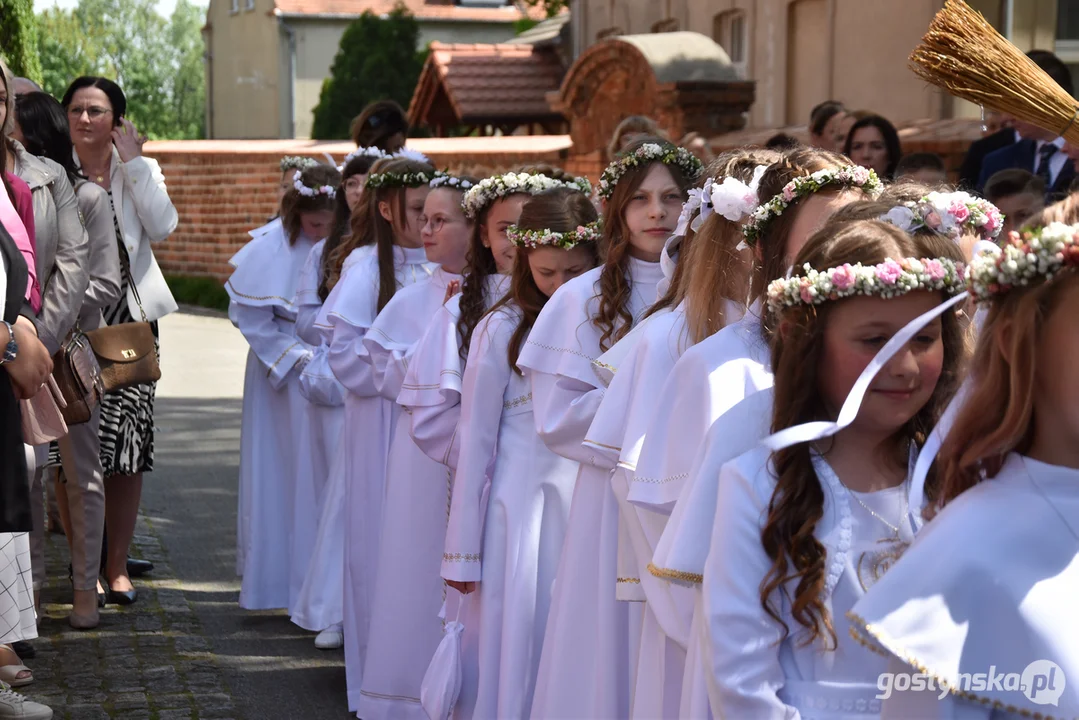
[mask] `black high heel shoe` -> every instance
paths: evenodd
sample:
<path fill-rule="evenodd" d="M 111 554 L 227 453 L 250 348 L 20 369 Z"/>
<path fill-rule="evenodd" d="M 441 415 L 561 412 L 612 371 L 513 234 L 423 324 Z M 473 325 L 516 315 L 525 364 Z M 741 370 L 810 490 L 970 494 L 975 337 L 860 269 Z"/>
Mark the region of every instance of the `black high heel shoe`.
<path fill-rule="evenodd" d="M 133 588 L 128 591 L 117 591 L 106 585 L 109 588 L 107 592 L 107 600 L 111 603 L 123 606 L 128 606 L 137 602 L 138 596 L 137 589 Z"/>

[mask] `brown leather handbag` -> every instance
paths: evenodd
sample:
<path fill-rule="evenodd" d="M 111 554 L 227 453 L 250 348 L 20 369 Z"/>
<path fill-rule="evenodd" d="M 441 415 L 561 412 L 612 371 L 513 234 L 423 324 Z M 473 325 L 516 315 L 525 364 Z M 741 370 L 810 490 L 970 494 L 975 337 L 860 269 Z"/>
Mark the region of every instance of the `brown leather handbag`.
<path fill-rule="evenodd" d="M 141 304 L 137 288 L 131 274 L 126 252 L 121 249 L 121 270 L 127 278 L 143 321 L 108 326 L 85 333 L 101 367 L 101 375 L 105 390 L 109 392 L 133 386 L 154 383 L 161 378 L 155 335 Z"/>
<path fill-rule="evenodd" d="M 67 426 L 88 422 L 93 411 L 100 403 L 105 391 L 101 376 L 101 368 L 86 336 L 76 328 L 72 332 L 53 358 L 53 377 L 66 404 L 61 406 L 61 412 Z"/>

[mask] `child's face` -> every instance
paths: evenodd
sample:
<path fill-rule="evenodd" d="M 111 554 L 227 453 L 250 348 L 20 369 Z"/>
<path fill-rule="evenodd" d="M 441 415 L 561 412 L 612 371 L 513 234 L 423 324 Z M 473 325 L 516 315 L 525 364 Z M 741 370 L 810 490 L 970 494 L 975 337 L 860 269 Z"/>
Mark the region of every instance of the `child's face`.
<path fill-rule="evenodd" d="M 1020 193 L 1015 195 L 1000 197 L 995 203 L 1004 216 L 1002 231 L 1004 235 L 1014 230 L 1018 231 L 1034 216 L 1042 211 L 1045 207 L 1044 198 L 1036 193 Z"/>
<path fill-rule="evenodd" d="M 1031 455 L 1054 464 L 1066 463 L 1079 468 L 1076 450 L 1079 446 L 1079 377 L 1074 368 L 1075 357 L 1079 357 L 1079 325 L 1075 318 L 1075 308 L 1079 306 L 1079 278 L 1072 272 L 1070 278 L 1065 274 L 1060 282 L 1067 282 L 1043 326 L 1037 354 L 1038 360 L 1035 378 L 1034 409 L 1034 439 Z"/>
<path fill-rule="evenodd" d="M 940 293 L 916 291 L 897 298 L 857 297 L 839 301 L 828 315 L 819 373 L 820 391 L 831 416 L 837 414 L 858 377 L 889 339 L 915 318 L 937 306 L 943 299 Z M 917 414 L 932 396 L 942 371 L 944 360 L 941 319 L 937 318 L 922 330 L 880 370 L 866 394 L 854 424 L 865 432 L 890 436 Z"/>
<path fill-rule="evenodd" d="M 461 193 L 448 187 L 431 190 L 425 201 L 421 234 L 428 261 L 440 264 L 449 272 L 460 274 L 464 269 L 472 228 L 464 216 L 461 206 Z"/>
<path fill-rule="evenodd" d="M 393 227 L 395 244 L 409 248 L 419 248 L 423 246 L 421 231 L 424 224 L 422 220 L 425 202 L 430 189 L 427 185 L 415 188 L 406 188 L 405 193 L 405 223 L 403 227 L 399 227 L 399 220 L 396 216 L 396 208 L 387 200 L 378 201 L 378 209 L 381 216 Z"/>
<path fill-rule="evenodd" d="M 359 204 L 362 197 L 363 190 L 367 175 L 365 174 L 357 174 L 349 177 L 345 180 L 344 186 L 347 204 L 350 212 L 354 212 Z"/>
<path fill-rule="evenodd" d="M 305 236 L 313 241 L 317 241 L 326 238 L 332 230 L 334 219 L 334 212 L 331 210 L 321 210 L 323 211 L 307 212 L 301 213 L 300 219 L 302 231 Z"/>
<path fill-rule="evenodd" d="M 539 247 L 528 252 L 529 267 L 536 285 L 545 296 L 551 297 L 557 289 L 570 280 L 580 275 L 593 267 L 592 256 L 586 248 L 576 247 L 569 250 L 550 247 Z"/>
<path fill-rule="evenodd" d="M 655 162 L 651 167 L 640 186 L 625 205 L 623 214 L 628 231 L 631 254 L 642 259 L 657 261 L 667 240 L 674 232 L 683 202 L 683 195 L 669 169 L 663 163 Z"/>
<path fill-rule="evenodd" d="M 838 193 L 815 193 L 800 200 L 795 210 L 797 214 L 789 232 L 785 252 L 785 266 L 790 267 L 808 239 L 829 220 L 838 209 L 861 198 L 859 193 L 845 190 Z"/>
<path fill-rule="evenodd" d="M 489 248 L 493 254 L 498 272 L 505 275 L 511 275 L 516 254 L 516 248 L 507 237 L 507 228 L 517 223 L 523 208 L 531 196 L 521 193 L 517 193 L 494 201 L 487 211 L 482 233 L 484 246 Z"/>

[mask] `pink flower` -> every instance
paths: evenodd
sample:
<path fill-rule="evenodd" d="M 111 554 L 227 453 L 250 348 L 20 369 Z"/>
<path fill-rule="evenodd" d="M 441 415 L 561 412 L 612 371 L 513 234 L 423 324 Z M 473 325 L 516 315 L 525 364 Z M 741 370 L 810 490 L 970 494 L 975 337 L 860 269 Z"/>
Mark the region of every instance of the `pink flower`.
<path fill-rule="evenodd" d="M 984 226 L 987 231 L 991 232 L 995 231 L 1000 227 L 1001 223 L 1000 215 L 997 211 L 990 209 L 986 214 L 986 220 Z"/>
<path fill-rule="evenodd" d="M 812 285 L 808 280 L 803 279 L 799 293 L 802 301 L 808 304 L 813 304 L 814 296 Z"/>
<path fill-rule="evenodd" d="M 902 269 L 900 265 L 892 260 L 888 260 L 876 266 L 875 270 L 875 274 L 877 278 L 887 285 L 894 285 L 902 273 Z"/>
<path fill-rule="evenodd" d="M 925 225 L 929 228 L 935 231 L 940 229 L 942 222 L 938 213 L 934 210 L 927 213 L 924 218 Z"/>
<path fill-rule="evenodd" d="M 928 259 L 923 262 L 923 266 L 926 273 L 933 281 L 941 281 L 947 274 L 945 267 L 940 261 L 933 259 Z"/>
<path fill-rule="evenodd" d="M 869 172 L 866 168 L 859 166 L 855 166 L 852 171 L 851 174 L 854 184 L 862 185 L 869 181 Z"/>
<path fill-rule="evenodd" d="M 583 235 L 583 234 L 587 233 L 587 229 L 582 225 L 579 225 L 576 229 L 576 233 Z"/>
<path fill-rule="evenodd" d="M 791 202 L 794 198 L 794 194 L 795 192 L 793 184 L 789 184 L 784 187 L 782 192 L 782 196 L 785 202 Z"/>
<path fill-rule="evenodd" d="M 960 202 L 953 202 L 949 209 L 949 213 L 955 218 L 958 223 L 962 223 L 966 222 L 970 215 L 970 212 L 966 205 Z"/>
<path fill-rule="evenodd" d="M 831 275 L 831 281 L 837 290 L 844 291 L 848 289 L 854 285 L 856 281 L 856 275 L 850 264 L 846 264 L 834 269 Z"/>

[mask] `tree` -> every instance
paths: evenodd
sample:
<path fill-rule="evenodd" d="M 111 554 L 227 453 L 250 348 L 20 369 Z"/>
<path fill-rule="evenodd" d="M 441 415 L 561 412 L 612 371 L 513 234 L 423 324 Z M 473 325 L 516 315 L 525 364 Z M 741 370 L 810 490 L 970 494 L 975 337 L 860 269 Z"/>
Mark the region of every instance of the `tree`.
<path fill-rule="evenodd" d="M 384 20 L 368 11 L 346 28 L 331 68 L 331 75 L 323 83 L 319 103 L 315 108 L 312 134 L 315 139 L 343 139 L 349 137 L 349 126 L 353 118 L 370 102 L 382 99 L 393 99 L 406 108 L 413 94 L 427 52 L 418 52 L 419 30 L 418 22 L 399 1 L 390 14 Z"/>
<path fill-rule="evenodd" d="M 201 35 L 202 11 L 189 0 L 178 0 L 170 20 L 156 12 L 157 0 L 80 0 L 75 10 L 49 9 L 40 15 L 42 30 L 38 43 L 44 66 L 44 88 L 55 97 L 62 97 L 69 83 L 80 75 L 99 75 L 115 80 L 124 90 L 128 100 L 127 117 L 152 139 L 191 139 L 204 135 L 204 102 L 203 41 Z"/>
<path fill-rule="evenodd" d="M 38 50 L 38 39 L 37 24 L 33 12 L 33 0 L 0 0 L 0 50 L 11 70 L 16 76 L 23 76 L 40 83 L 42 78 L 42 70 Z"/>
<path fill-rule="evenodd" d="M 523 5 L 523 9 L 530 7 L 539 7 L 543 9 L 548 18 L 554 17 L 567 8 L 568 4 L 567 0 L 518 0 L 518 7 Z"/>

